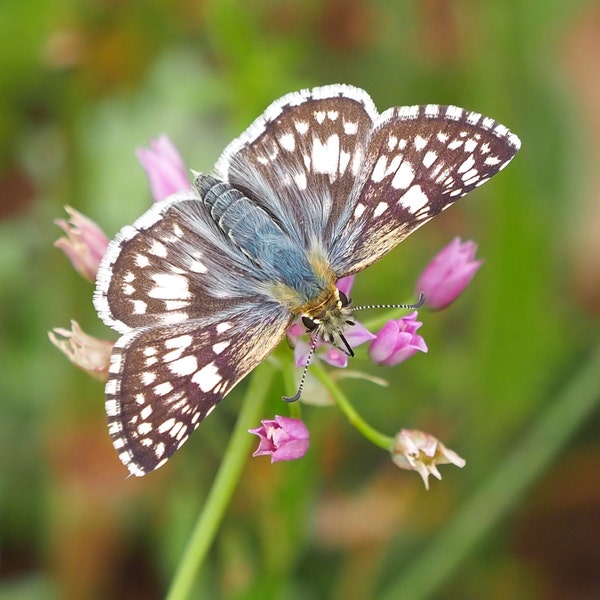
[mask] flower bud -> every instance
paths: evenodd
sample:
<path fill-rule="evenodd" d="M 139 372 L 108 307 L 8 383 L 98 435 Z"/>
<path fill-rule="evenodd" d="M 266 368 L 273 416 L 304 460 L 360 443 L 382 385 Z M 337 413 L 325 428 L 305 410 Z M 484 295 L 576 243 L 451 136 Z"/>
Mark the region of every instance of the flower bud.
<path fill-rule="evenodd" d="M 90 281 L 95 281 L 99 265 L 108 245 L 108 239 L 98 225 L 90 219 L 67 205 L 64 210 L 70 215 L 70 220 L 58 219 L 54 222 L 68 235 L 58 239 L 53 245 L 62 250 L 75 268 L 82 276 Z"/>
<path fill-rule="evenodd" d="M 418 314 L 416 311 L 396 320 L 389 320 L 377 334 L 369 349 L 369 355 L 374 362 L 381 365 L 393 366 L 406 360 L 418 351 L 427 352 L 427 346 L 424 339 L 415 332 L 423 325 L 416 320 Z"/>
<path fill-rule="evenodd" d="M 300 458 L 306 454 L 310 442 L 308 429 L 301 419 L 277 416 L 272 420 L 262 420 L 259 428 L 248 430 L 258 436 L 260 440 L 258 449 L 251 456 L 269 455 L 272 463 L 280 461 L 293 460 Z"/>
<path fill-rule="evenodd" d="M 150 142 L 150 148 L 138 148 L 136 154 L 147 174 L 152 194 L 155 201 L 160 201 L 177 192 L 187 190 L 190 186 L 187 171 L 182 158 L 175 146 L 167 136 L 163 135 L 157 139 Z"/>
<path fill-rule="evenodd" d="M 473 241 L 461 242 L 460 238 L 456 237 L 434 257 L 418 278 L 416 285 L 416 291 L 425 293 L 425 305 L 434 310 L 441 310 L 456 300 L 469 283 L 483 262 L 482 260 L 474 260 L 477 246 Z"/>

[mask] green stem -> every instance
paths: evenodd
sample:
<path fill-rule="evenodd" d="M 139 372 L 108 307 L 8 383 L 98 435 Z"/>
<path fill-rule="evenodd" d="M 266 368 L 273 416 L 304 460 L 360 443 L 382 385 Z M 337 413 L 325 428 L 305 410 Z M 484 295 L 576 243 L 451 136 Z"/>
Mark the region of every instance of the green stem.
<path fill-rule="evenodd" d="M 332 379 L 328 373 L 316 360 L 311 366 L 314 374 L 330 393 L 337 405 L 344 414 L 352 426 L 353 426 L 366 438 L 374 444 L 390 452 L 394 439 L 381 433 L 373 428 L 362 418 L 336 383 Z"/>
<path fill-rule="evenodd" d="M 598 347 L 588 362 L 577 372 L 563 391 L 543 412 L 529 433 L 507 458 L 500 463 L 499 467 L 447 525 L 430 546 L 381 596 L 381 600 L 421 600 L 431 597 L 477 545 L 510 510 L 533 483 L 546 469 L 564 445 L 597 407 L 600 400 L 600 347 Z"/>
<path fill-rule="evenodd" d="M 214 482 L 180 561 L 167 596 L 167 600 L 185 600 L 191 597 L 197 574 L 211 546 L 240 476 L 254 438 L 247 431 L 258 424 L 275 370 L 268 361 L 264 361 L 253 373 L 237 422 Z"/>

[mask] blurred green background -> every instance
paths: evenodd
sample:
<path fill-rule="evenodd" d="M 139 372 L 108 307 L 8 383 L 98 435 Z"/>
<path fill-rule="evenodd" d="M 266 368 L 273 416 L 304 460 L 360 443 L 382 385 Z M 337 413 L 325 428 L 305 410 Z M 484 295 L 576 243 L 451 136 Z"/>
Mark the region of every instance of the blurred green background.
<path fill-rule="evenodd" d="M 419 103 L 453 103 L 496 118 L 521 136 L 524 148 L 506 171 L 420 231 L 357 279 L 352 298 L 361 304 L 403 301 L 411 297 L 414 279 L 433 254 L 456 235 L 478 241 L 485 264 L 463 297 L 442 314 L 421 313 L 428 352 L 390 370 L 358 360 L 353 366 L 389 380 L 387 389 L 351 380 L 341 384 L 360 412 L 390 436 L 404 426 L 433 432 L 468 461 L 463 470 L 442 466 L 443 479 L 426 492 L 416 474 L 398 470 L 384 453 L 359 436 L 336 409 L 308 407 L 302 413 L 312 432 L 312 449 L 301 462 L 271 466 L 266 458 L 250 460 L 198 582 L 196 598 L 358 599 L 377 598 L 502 599 L 600 598 L 600 441 L 598 437 L 600 265 L 600 2 L 473 0 L 299 0 L 295 2 L 224 0 L 1 0 L 0 17 L 0 599 L 98 598 L 151 599 L 163 597 L 225 449 L 245 387 L 242 383 L 165 467 L 142 479 L 127 479 L 106 432 L 102 387 L 67 362 L 49 343 L 45 332 L 76 318 L 88 332 L 109 338 L 90 305 L 92 286 L 81 279 L 52 243 L 61 233 L 53 223 L 66 203 L 95 219 L 110 236 L 145 210 L 151 201 L 145 177 L 133 151 L 161 133 L 169 134 L 191 169 L 209 171 L 221 150 L 275 98 L 303 87 L 340 82 L 365 87 L 380 108 Z M 284 412 L 278 378 L 266 418 Z"/>

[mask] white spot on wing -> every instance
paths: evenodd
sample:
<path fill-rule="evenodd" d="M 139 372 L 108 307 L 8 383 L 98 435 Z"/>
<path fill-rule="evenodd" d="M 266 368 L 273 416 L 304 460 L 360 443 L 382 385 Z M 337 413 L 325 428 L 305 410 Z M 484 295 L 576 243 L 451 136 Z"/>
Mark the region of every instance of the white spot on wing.
<path fill-rule="evenodd" d="M 223 352 L 231 343 L 230 339 L 222 342 L 215 343 L 212 347 L 213 351 L 215 354 L 219 354 Z"/>
<path fill-rule="evenodd" d="M 144 436 L 148 435 L 152 430 L 153 428 L 152 424 L 148 422 L 141 422 L 137 428 L 139 435 Z"/>
<path fill-rule="evenodd" d="M 349 163 L 351 157 L 351 153 L 350 152 L 346 152 L 342 150 L 340 153 L 340 157 L 339 170 L 340 174 L 344 174 L 346 170 Z"/>
<path fill-rule="evenodd" d="M 184 423 L 180 421 L 177 421 L 170 430 L 169 433 L 172 437 L 176 437 L 180 430 L 182 434 L 185 433 L 185 429 L 182 430 L 183 426 L 184 428 Z"/>
<path fill-rule="evenodd" d="M 192 272 L 199 273 L 204 273 L 207 271 L 207 267 L 199 260 L 195 259 L 190 264 L 189 268 Z"/>
<path fill-rule="evenodd" d="M 304 172 L 294 175 L 294 180 L 299 190 L 304 191 L 307 187 L 307 179 L 306 174 Z"/>
<path fill-rule="evenodd" d="M 489 130 L 495 123 L 494 119 L 493 119 L 489 117 L 485 117 L 482 122 L 481 124 L 484 128 Z"/>
<path fill-rule="evenodd" d="M 188 334 L 183 335 L 165 340 L 164 345 L 166 349 L 181 348 L 186 348 L 192 344 L 193 340 L 192 336 Z"/>
<path fill-rule="evenodd" d="M 158 240 L 153 240 L 151 245 L 149 249 L 149 252 L 154 255 L 162 258 L 166 258 L 167 254 L 167 247 Z"/>
<path fill-rule="evenodd" d="M 206 393 L 212 390 L 222 379 L 218 369 L 214 362 L 211 362 L 195 373 L 192 378 L 192 382 L 195 383 L 199 386 L 200 390 Z"/>
<path fill-rule="evenodd" d="M 413 142 L 416 150 L 420 151 L 426 147 L 428 140 L 419 135 L 416 135 Z"/>
<path fill-rule="evenodd" d="M 438 155 L 435 151 L 430 150 L 425 153 L 425 154 L 422 160 L 423 165 L 427 168 L 431 167 L 431 166 L 435 161 L 437 159 Z"/>
<path fill-rule="evenodd" d="M 460 108 L 455 106 L 448 106 L 446 110 L 446 117 L 450 119 L 456 120 L 460 119 L 463 113 L 463 109 Z"/>
<path fill-rule="evenodd" d="M 392 187 L 396 189 L 406 189 L 412 182 L 414 178 L 415 174 L 411 164 L 407 161 L 401 162 L 401 164 L 391 182 Z"/>
<path fill-rule="evenodd" d="M 473 155 L 472 154 L 458 167 L 457 172 L 460 173 L 464 173 L 471 169 L 474 166 L 475 162 Z"/>
<path fill-rule="evenodd" d="M 165 451 L 165 445 L 162 441 L 156 445 L 155 450 L 155 455 L 157 459 L 160 459 L 163 455 Z"/>
<path fill-rule="evenodd" d="M 188 279 L 184 275 L 165 273 L 153 273 L 151 276 L 157 286 L 148 290 L 148 296 L 152 298 L 167 300 L 186 299 L 190 296 Z"/>
<path fill-rule="evenodd" d="M 168 431 L 173 427 L 175 423 L 175 419 L 171 417 L 159 425 L 158 430 L 158 432 L 162 434 L 167 432 Z"/>
<path fill-rule="evenodd" d="M 278 140 L 281 146 L 286 150 L 292 153 L 295 149 L 296 144 L 294 135 L 290 133 L 285 133 Z"/>
<path fill-rule="evenodd" d="M 319 124 L 322 124 L 324 122 L 326 115 L 325 111 L 314 111 L 314 113 L 313 113 L 316 120 Z"/>
<path fill-rule="evenodd" d="M 354 216 L 355 218 L 359 218 L 361 217 L 365 210 L 365 205 L 361 203 L 358 203 L 356 207 L 354 212 Z"/>
<path fill-rule="evenodd" d="M 378 159 L 372 172 L 371 177 L 372 181 L 377 182 L 382 181 L 385 175 L 387 164 L 387 155 L 381 155 Z"/>
<path fill-rule="evenodd" d="M 133 312 L 136 314 L 145 314 L 147 309 L 147 304 L 145 301 L 139 300 L 133 300 Z"/>
<path fill-rule="evenodd" d="M 469 139 L 465 141 L 464 148 L 465 152 L 470 153 L 474 151 L 477 146 L 477 141 L 473 139 Z"/>
<path fill-rule="evenodd" d="M 189 306 L 189 302 L 187 301 L 175 300 L 167 300 L 164 302 L 165 308 L 165 310 L 170 311 L 179 310 L 181 309 Z"/>
<path fill-rule="evenodd" d="M 314 172 L 319 173 L 328 174 L 332 176 L 336 174 L 338 169 L 340 146 L 338 134 L 332 134 L 324 144 L 317 137 L 313 138 L 312 153 L 312 163 Z"/>
<path fill-rule="evenodd" d="M 153 388 L 154 393 L 160 396 L 163 396 L 169 393 L 173 390 L 173 386 L 169 381 L 159 384 Z"/>
<path fill-rule="evenodd" d="M 414 185 L 407 190 L 407 191 L 400 199 L 400 203 L 412 214 L 416 213 L 416 212 L 428 204 L 428 198 L 419 185 Z"/>
<path fill-rule="evenodd" d="M 358 130 L 358 123 L 356 122 L 344 122 L 344 131 L 346 135 L 356 135 L 356 134 Z"/>
<path fill-rule="evenodd" d="M 389 205 L 385 202 L 379 202 L 373 213 L 373 217 L 378 217 L 386 211 Z"/>
<path fill-rule="evenodd" d="M 169 370 L 174 374 L 178 376 L 184 376 L 189 375 L 193 373 L 197 370 L 198 366 L 197 360 L 195 356 L 189 355 L 174 361 L 168 364 Z"/>
<path fill-rule="evenodd" d="M 309 128 L 309 125 L 307 121 L 296 121 L 294 124 L 295 128 L 298 133 L 302 135 L 306 134 Z"/>
<path fill-rule="evenodd" d="M 149 385 L 153 383 L 156 379 L 156 373 L 155 373 L 151 371 L 141 372 L 141 380 L 144 386 L 145 385 Z"/>

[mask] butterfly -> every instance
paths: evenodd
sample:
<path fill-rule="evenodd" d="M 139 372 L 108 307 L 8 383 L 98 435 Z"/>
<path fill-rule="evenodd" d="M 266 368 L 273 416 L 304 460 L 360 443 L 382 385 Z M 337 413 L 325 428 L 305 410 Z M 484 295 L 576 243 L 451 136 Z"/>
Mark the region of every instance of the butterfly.
<path fill-rule="evenodd" d="M 391 108 L 380 114 L 366 91 L 347 85 L 330 85 L 288 94 L 272 103 L 243 133 L 226 147 L 211 174 L 194 173 L 193 187 L 154 205 L 132 225 L 124 226 L 109 245 L 99 269 L 93 303 L 102 321 L 121 334 L 113 349 L 105 392 L 109 433 L 120 459 L 132 475 L 141 476 L 162 466 L 228 392 L 278 345 L 297 316 L 320 338 L 344 349 L 344 332 L 352 322 L 352 306 L 336 286 L 336 280 L 362 270 L 381 258 L 412 232 L 505 167 L 520 148 L 519 138 L 493 119 L 454 106 L 428 105 Z"/>

